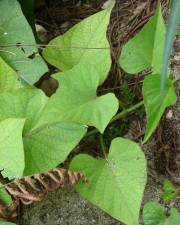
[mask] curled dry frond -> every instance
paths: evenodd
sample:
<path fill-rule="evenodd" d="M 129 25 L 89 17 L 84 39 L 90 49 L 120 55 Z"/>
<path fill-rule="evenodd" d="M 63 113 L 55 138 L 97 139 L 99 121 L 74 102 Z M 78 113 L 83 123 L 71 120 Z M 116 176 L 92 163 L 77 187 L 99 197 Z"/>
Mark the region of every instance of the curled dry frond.
<path fill-rule="evenodd" d="M 85 183 L 87 181 L 85 176 L 81 173 L 77 172 L 73 172 L 66 169 L 60 168 L 55 168 L 45 173 L 35 174 L 35 175 L 23 177 L 7 184 L 6 183 L 5 188 L 15 201 L 10 206 L 6 206 L 2 204 L 0 204 L 0 218 L 10 220 L 16 217 L 17 217 L 17 209 L 20 202 L 26 205 L 30 204 L 34 202 L 40 201 L 46 198 L 49 192 L 52 192 L 60 188 L 65 187 L 73 187 L 77 182 L 81 180 Z"/>

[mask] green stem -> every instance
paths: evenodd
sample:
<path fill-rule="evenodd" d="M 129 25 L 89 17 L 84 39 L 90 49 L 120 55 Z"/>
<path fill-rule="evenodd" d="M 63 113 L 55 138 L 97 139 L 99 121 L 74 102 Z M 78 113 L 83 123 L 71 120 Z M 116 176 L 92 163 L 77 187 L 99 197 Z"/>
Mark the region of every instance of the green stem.
<path fill-rule="evenodd" d="M 105 158 L 107 158 L 106 149 L 104 141 L 103 136 L 102 134 L 99 135 L 100 145 L 101 149 Z"/>
<path fill-rule="evenodd" d="M 119 113 L 114 117 L 112 119 L 109 124 L 110 124 L 118 120 L 123 118 L 125 116 L 133 112 L 144 104 L 144 101 L 142 101 L 138 103 L 127 109 L 125 109 Z M 98 133 L 100 132 L 96 129 L 94 129 L 88 132 L 86 132 L 88 133 L 84 136 L 87 137 L 91 136 Z"/>

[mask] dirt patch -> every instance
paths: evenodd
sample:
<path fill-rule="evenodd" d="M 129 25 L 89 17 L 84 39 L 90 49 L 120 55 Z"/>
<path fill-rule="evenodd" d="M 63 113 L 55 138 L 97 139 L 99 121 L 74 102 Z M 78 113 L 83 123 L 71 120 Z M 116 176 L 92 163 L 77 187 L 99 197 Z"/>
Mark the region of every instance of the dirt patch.
<path fill-rule="evenodd" d="M 48 199 L 42 202 L 37 203 L 30 206 L 25 209 L 23 217 L 20 223 L 22 225 L 119 225 L 122 224 L 113 219 L 108 215 L 101 210 L 91 204 L 87 201 L 81 198 L 78 193 L 77 193 L 71 189 L 63 189 L 49 195 Z"/>

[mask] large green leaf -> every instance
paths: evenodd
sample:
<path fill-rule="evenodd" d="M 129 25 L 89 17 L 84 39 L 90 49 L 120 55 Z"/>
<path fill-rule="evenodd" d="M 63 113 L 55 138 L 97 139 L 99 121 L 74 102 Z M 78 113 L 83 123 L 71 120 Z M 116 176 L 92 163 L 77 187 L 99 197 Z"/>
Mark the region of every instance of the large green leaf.
<path fill-rule="evenodd" d="M 0 56 L 0 92 L 15 90 L 21 87 L 21 83 L 18 80 L 17 74 L 16 73 L 10 66 L 6 64 L 2 58 Z"/>
<path fill-rule="evenodd" d="M 153 73 L 157 73 L 160 74 L 161 72 L 162 60 L 165 38 L 165 26 L 161 11 L 161 7 L 159 7 L 156 12 L 156 13 L 150 20 L 137 35 L 133 38 L 126 44 L 124 46 L 120 57 L 120 61 L 119 61 L 121 66 L 126 72 L 131 73 L 137 73 L 144 70 L 144 69 L 151 68 L 152 66 L 153 72 Z"/>
<path fill-rule="evenodd" d="M 70 69 L 79 63 L 83 64 L 85 66 L 89 64 L 94 67 L 98 70 L 101 84 L 106 78 L 111 65 L 111 61 L 110 50 L 108 42 L 106 38 L 106 34 L 112 7 L 109 8 L 91 16 L 85 19 L 81 22 L 73 27 L 62 36 L 56 38 L 50 42 L 48 47 L 43 51 L 43 55 L 47 61 L 51 64 L 64 71 Z"/>
<path fill-rule="evenodd" d="M 25 134 L 23 138 L 24 142 L 25 154 L 26 165 L 24 174 L 27 175 L 32 174 L 38 172 L 43 172 L 55 167 L 66 159 L 71 150 L 77 145 L 86 132 L 86 128 L 84 126 L 73 123 L 63 122 L 56 122 L 55 124 L 51 123 L 35 129 Z"/>
<path fill-rule="evenodd" d="M 139 146 L 135 143 L 129 140 L 121 138 L 117 138 L 112 141 L 109 154 L 107 158 L 108 159 L 100 160 L 95 159 L 90 156 L 86 155 L 80 155 L 75 157 L 71 164 L 71 169 L 83 172 L 87 176 L 88 180 L 87 184 L 81 183 L 77 184 L 76 188 L 81 195 L 108 213 L 113 217 L 129 225 L 139 225 L 138 220 L 140 207 L 144 189 L 146 181 L 146 161 L 144 155 Z"/>
<path fill-rule="evenodd" d="M 0 55 L 13 69 L 17 71 L 19 76 L 28 84 L 33 84 L 47 71 L 47 67 L 38 52 L 38 49 L 35 47 L 36 43 L 32 31 L 21 10 L 21 8 L 17 0 L 1 0 L 0 3 Z M 17 44 L 28 45 L 26 46 L 18 47 Z"/>
<path fill-rule="evenodd" d="M 59 73 L 54 77 L 59 81 L 60 87 L 57 91 L 51 98 L 41 117 L 42 120 L 54 121 L 55 119 L 58 121 L 71 121 L 91 126 L 95 126 L 97 128 L 103 133 L 104 130 L 113 116 L 115 115 L 118 109 L 118 101 L 115 96 L 111 93 L 98 97 L 97 98 L 96 92 L 99 82 L 98 72 L 88 64 L 85 68 L 83 64 L 79 64 L 71 70 L 66 71 L 62 73 Z"/>
<path fill-rule="evenodd" d="M 146 225 L 179 225 L 180 223 L 180 214 L 177 209 L 173 208 L 171 209 L 170 216 L 167 218 L 165 215 L 164 209 L 158 203 L 154 202 L 148 202 L 145 206 L 143 211 L 144 223 Z"/>
<path fill-rule="evenodd" d="M 7 119 L 1 122 L 0 123 L 0 170 L 2 170 L 2 175 L 11 179 L 17 177 L 19 177 L 23 175 L 24 167 L 25 167 L 24 158 L 23 144 L 22 137 L 22 132 L 24 124 L 24 119 Z"/>
<path fill-rule="evenodd" d="M 158 124 L 166 108 L 167 107 L 173 105 L 176 101 L 176 96 L 173 84 L 173 81 L 169 79 L 166 80 L 165 91 L 165 95 L 163 101 L 162 100 L 160 92 L 160 79 L 161 81 L 160 75 L 153 75 L 146 77 L 143 84 L 143 88 L 144 102 L 146 111 L 147 119 L 147 126 L 145 135 L 144 140 L 145 143 L 154 131 Z"/>
<path fill-rule="evenodd" d="M 0 121 L 9 118 L 26 118 L 26 120 L 23 132 L 23 139 L 25 155 L 25 168 L 24 175 L 28 175 L 39 172 L 45 171 L 54 167 L 63 162 L 72 149 L 76 146 L 86 132 L 86 128 L 82 125 L 77 124 L 73 123 L 60 121 L 61 120 L 55 122 L 46 120 L 42 122 L 40 127 L 35 126 L 40 116 L 41 112 L 45 106 L 48 100 L 48 98 L 44 95 L 42 91 L 34 89 L 20 89 L 14 92 L 4 93 L 0 94 Z M 13 160 L 10 157 L 9 160 Z"/>
<path fill-rule="evenodd" d="M 20 89 L 16 91 L 9 92 L 5 92 L 0 95 L 0 121 L 1 121 L 7 118 L 26 118 L 25 126 L 23 130 L 23 133 L 25 133 L 33 128 L 37 121 L 39 117 L 42 110 L 48 101 L 48 97 L 46 97 L 42 91 L 31 88 L 27 88 L 29 89 Z"/>

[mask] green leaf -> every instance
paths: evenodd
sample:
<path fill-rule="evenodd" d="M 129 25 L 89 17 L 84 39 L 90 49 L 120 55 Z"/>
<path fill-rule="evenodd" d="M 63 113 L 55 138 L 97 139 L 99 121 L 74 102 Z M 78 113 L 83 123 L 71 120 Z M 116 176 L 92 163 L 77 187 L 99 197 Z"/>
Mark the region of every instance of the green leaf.
<path fill-rule="evenodd" d="M 20 88 L 21 87 L 21 83 L 18 80 L 18 78 L 16 72 L 10 67 L 6 64 L 4 60 L 0 57 L 0 92 L 15 90 Z"/>
<path fill-rule="evenodd" d="M 42 91 L 35 89 L 31 88 L 27 88 L 27 89 L 23 88 L 16 91 L 9 92 L 5 92 L 1 94 L 0 95 L 0 121 L 1 121 L 8 118 L 26 118 L 25 127 L 24 125 L 23 134 L 32 129 L 35 125 L 38 119 L 43 108 L 44 108 L 48 101 L 48 97 L 46 97 Z"/>
<path fill-rule="evenodd" d="M 173 84 L 173 81 L 169 79 L 166 80 L 165 91 L 165 95 L 163 100 L 162 102 L 160 91 L 160 75 L 150 75 L 152 76 L 148 76 L 144 79 L 143 88 L 144 102 L 146 111 L 147 119 L 147 126 L 145 136 L 144 138 L 144 142 L 146 142 L 156 128 L 166 108 L 167 107 L 173 105 L 176 101 L 176 96 Z"/>
<path fill-rule="evenodd" d="M 41 112 L 47 103 L 48 99 L 41 90 L 33 89 L 20 89 L 13 92 L 7 93 L 7 92 L 0 95 L 0 121 L 9 118 L 26 118 L 25 124 L 23 132 L 23 138 L 25 157 L 25 168 L 24 175 L 30 175 L 39 172 L 43 172 L 48 170 L 56 166 L 64 161 L 70 152 L 78 143 L 84 135 L 87 129 L 82 125 L 77 124 L 68 122 L 58 121 L 56 123 L 53 121 L 49 122 L 48 120 L 42 121 L 41 126 L 36 125 L 39 118 L 40 118 Z M 9 160 L 13 160 L 10 157 Z"/>
<path fill-rule="evenodd" d="M 100 83 L 104 81 L 109 71 L 111 64 L 110 48 L 106 37 L 107 27 L 109 23 L 110 16 L 112 8 L 112 6 L 107 9 L 93 15 L 85 19 L 79 23 L 74 26 L 62 36 L 56 38 L 50 42 L 48 47 L 43 51 L 43 55 L 48 62 L 63 71 L 71 69 L 79 63 L 83 64 L 85 66 L 90 64 L 91 66 L 96 68 L 99 73 Z"/>
<path fill-rule="evenodd" d="M 86 155 L 79 155 L 75 157 L 71 164 L 71 169 L 83 172 L 87 176 L 88 180 L 87 184 L 81 183 L 77 184 L 76 188 L 79 193 L 91 202 L 99 207 L 116 219 L 121 221 L 126 224 L 131 225 L 139 225 L 138 220 L 140 207 L 144 189 L 146 182 L 146 161 L 144 155 L 139 146 L 135 143 L 129 140 L 121 138 L 117 138 L 112 141 L 109 154 L 107 158 L 108 159 L 100 160 L 95 159 L 90 156 Z"/>
<path fill-rule="evenodd" d="M 148 202 L 144 207 L 143 213 L 144 223 L 146 225 L 164 225 L 164 223 L 166 219 L 164 212 L 164 210 L 158 203 L 154 202 Z"/>
<path fill-rule="evenodd" d="M 162 61 L 163 52 L 165 39 L 165 26 L 161 11 L 160 5 L 155 14 L 143 28 L 139 33 L 126 44 L 124 45 L 119 61 L 121 66 L 126 72 L 131 73 L 131 74 L 140 72 L 148 68 L 152 68 L 154 74 L 158 73 L 159 74 L 161 73 Z"/>
<path fill-rule="evenodd" d="M 174 187 L 172 183 L 168 180 L 165 180 L 163 186 L 163 192 L 164 190 L 163 195 L 163 200 L 166 202 L 168 202 L 176 198 L 178 194 L 178 189 Z"/>
<path fill-rule="evenodd" d="M 42 120 L 55 121 L 53 120 L 62 121 L 66 121 L 75 122 L 91 126 L 94 126 L 98 129 L 103 133 L 104 130 L 113 116 L 115 115 L 118 109 L 118 101 L 115 96 L 111 93 L 98 97 L 97 96 L 96 92 L 99 82 L 98 72 L 92 66 L 88 65 L 85 68 L 83 64 L 79 64 L 71 70 L 66 71 L 62 73 L 58 73 L 55 77 L 59 81 L 60 87 L 54 95 L 50 99 L 41 117 Z"/>
<path fill-rule="evenodd" d="M 161 94 L 164 98 L 165 81 L 167 76 L 167 69 L 169 64 L 169 60 L 171 53 L 172 48 L 177 29 L 178 24 L 180 21 L 180 1 L 175 0 L 171 0 L 171 8 L 169 20 L 167 30 L 166 36 L 165 45 L 163 56 L 162 70 L 161 73 Z"/>
<path fill-rule="evenodd" d="M 34 2 L 36 1 L 32 0 L 25 0 L 27 1 L 22 0 L 18 0 L 21 6 L 23 13 L 25 16 L 33 31 L 36 36 L 35 22 L 34 7 Z"/>
<path fill-rule="evenodd" d="M 0 225 L 17 225 L 14 223 L 2 221 L 0 221 Z"/>
<path fill-rule="evenodd" d="M 0 199 L 4 204 L 9 205 L 12 203 L 12 198 L 11 197 L 7 192 L 4 187 L 1 187 L 2 184 L 0 182 Z"/>
<path fill-rule="evenodd" d="M 180 223 L 180 214 L 177 209 L 173 208 L 172 207 L 170 214 L 170 215 L 165 224 L 166 225 L 179 225 Z"/>
<path fill-rule="evenodd" d="M 28 132 L 23 138 L 24 142 L 25 152 L 26 165 L 24 175 L 28 175 L 33 174 L 39 172 L 43 172 L 55 167 L 66 159 L 68 155 L 72 150 L 79 142 L 84 135 L 86 131 L 85 127 L 74 123 L 62 122 L 58 122 L 56 123 L 48 124 L 41 127 Z"/>
<path fill-rule="evenodd" d="M 39 55 L 37 47 L 35 47 L 36 43 L 31 29 L 22 12 L 19 4 L 16 0 L 10 1 L 5 0 L 1 0 L 0 3 L 0 55 L 18 74 L 22 79 L 24 81 L 29 84 L 33 84 L 48 70 L 46 65 L 40 55 Z M 22 44 L 22 47 L 17 46 L 17 44 Z"/>
<path fill-rule="evenodd" d="M 22 132 L 24 124 L 24 119 L 7 119 L 1 122 L 0 123 L 0 170 L 2 170 L 2 175 L 11 179 L 13 178 L 22 176 L 25 165 L 24 160 L 24 155 L 22 137 Z"/>

